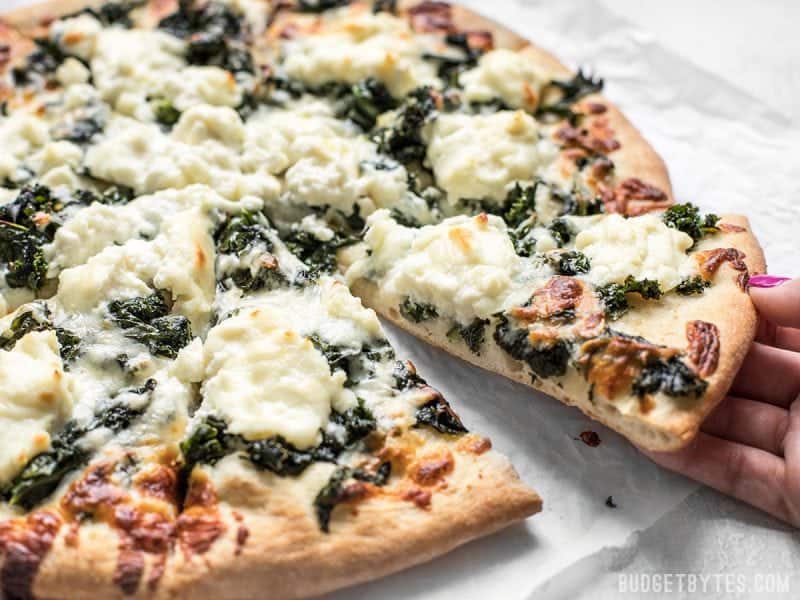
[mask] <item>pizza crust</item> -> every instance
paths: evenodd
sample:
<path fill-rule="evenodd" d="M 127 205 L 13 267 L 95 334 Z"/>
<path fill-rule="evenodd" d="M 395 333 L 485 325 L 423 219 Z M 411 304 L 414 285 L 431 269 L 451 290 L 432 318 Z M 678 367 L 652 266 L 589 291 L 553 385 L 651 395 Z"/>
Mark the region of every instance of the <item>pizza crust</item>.
<path fill-rule="evenodd" d="M 685 410 L 672 411 L 667 419 L 652 415 L 622 414 L 609 404 L 607 410 L 590 402 L 582 379 L 576 373 L 563 389 L 552 380 L 540 379 L 532 383 L 529 371 L 519 362 L 512 359 L 493 343 L 487 343 L 478 357 L 461 342 L 448 340 L 447 333 L 450 325 L 445 321 L 414 323 L 402 317 L 397 309 L 398 299 L 385 297 L 374 283 L 362 279 L 350 288 L 364 303 L 397 326 L 433 345 L 477 366 L 504 376 L 550 395 L 569 405 L 575 405 L 588 415 L 622 434 L 638 446 L 655 451 L 675 451 L 686 445 L 694 438 L 703 420 L 725 396 L 755 336 L 758 315 L 749 297 L 736 283 L 738 273 L 725 263 L 714 276 L 712 286 L 700 297 L 685 297 L 670 293 L 660 301 L 640 304 L 618 321 L 613 322 L 614 329 L 634 335 L 642 336 L 652 342 L 682 349 L 686 347 L 685 322 L 696 319 L 713 322 L 720 331 L 721 349 L 717 370 L 708 379 L 709 387 L 701 400 Z M 698 243 L 698 251 L 720 248 L 735 247 L 746 254 L 745 262 L 751 275 L 765 272 L 766 268 L 763 252 L 755 236 L 750 232 L 748 220 L 743 216 L 723 215 L 721 222 L 744 227 L 746 231 L 719 234 Z M 570 388 L 579 389 L 580 393 L 569 393 Z"/>

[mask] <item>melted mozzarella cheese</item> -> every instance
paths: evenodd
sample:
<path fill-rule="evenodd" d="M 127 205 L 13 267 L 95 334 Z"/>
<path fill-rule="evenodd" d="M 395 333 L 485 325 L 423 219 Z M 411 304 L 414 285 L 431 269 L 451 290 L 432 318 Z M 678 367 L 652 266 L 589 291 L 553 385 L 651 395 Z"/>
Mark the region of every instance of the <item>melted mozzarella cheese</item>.
<path fill-rule="evenodd" d="M 320 431 L 327 423 L 332 406 L 341 409 L 353 404 L 352 392 L 343 388 L 347 376 L 339 370 L 332 374 L 326 359 L 308 339 L 282 324 L 267 311 L 259 308 L 249 308 L 224 321 L 210 331 L 205 343 L 206 369 L 202 390 L 206 408 L 228 419 L 230 431 L 251 439 L 281 436 L 299 448 L 307 448 L 320 442 Z"/>
<path fill-rule="evenodd" d="M 460 81 L 464 89 L 464 97 L 471 102 L 487 102 L 499 98 L 510 108 L 521 108 L 530 111 L 537 107 L 542 86 L 550 79 L 529 57 L 508 49 L 497 49 L 486 53 L 480 59 L 477 67 L 461 74 Z"/>
<path fill-rule="evenodd" d="M 283 65 L 288 75 L 313 86 L 319 86 L 332 81 L 355 83 L 370 77 L 377 78 L 384 83 L 395 97 L 401 97 L 420 85 L 436 83 L 435 66 L 429 61 L 422 60 L 424 49 L 418 37 L 414 35 L 406 21 L 384 13 L 372 14 L 366 12 L 356 15 L 350 15 L 330 21 L 320 29 L 286 42 L 286 55 Z"/>
<path fill-rule="evenodd" d="M 392 220 L 387 211 L 379 211 L 370 217 L 365 241 L 372 254 L 355 262 L 346 275 L 350 281 L 371 274 L 380 278 L 382 290 L 399 298 L 410 297 L 412 301 L 434 304 L 440 315 L 447 315 L 463 323 L 471 322 L 475 317 L 486 318 L 498 311 L 512 288 L 513 278 L 520 261 L 515 252 L 504 223 L 499 217 L 483 215 L 472 217 L 460 216 L 447 219 L 435 226 L 426 226 L 416 230 L 404 227 Z"/>
<path fill-rule="evenodd" d="M 509 188 L 516 182 L 529 182 L 552 163 L 557 155 L 555 145 L 541 137 L 538 123 L 523 111 L 502 111 L 488 115 L 445 114 L 438 117 L 428 133 L 429 140 L 427 158 L 433 170 L 437 183 L 447 194 L 448 200 L 452 205 L 463 199 L 489 200 L 500 203 L 505 200 Z"/>
<path fill-rule="evenodd" d="M 69 375 L 63 371 L 56 334 L 52 331 L 32 332 L 22 337 L 10 351 L 0 350 L 0 380 L 3 384 L 0 388 L 0 426 L 6 434 L 3 442 L 0 446 L 0 486 L 12 478 L 35 455 L 48 449 L 50 444 L 50 431 L 55 423 L 65 420 L 72 411 L 73 397 Z"/>
<path fill-rule="evenodd" d="M 629 276 L 639 279 L 649 279 L 657 281 L 664 292 L 672 289 L 692 270 L 692 262 L 686 253 L 693 243 L 692 237 L 678 230 L 666 226 L 658 216 L 653 215 L 625 218 L 616 213 L 599 218 L 590 219 L 591 224 L 577 234 L 574 246 L 589 258 L 591 267 L 588 277 L 598 285 L 614 282 L 621 283 Z"/>

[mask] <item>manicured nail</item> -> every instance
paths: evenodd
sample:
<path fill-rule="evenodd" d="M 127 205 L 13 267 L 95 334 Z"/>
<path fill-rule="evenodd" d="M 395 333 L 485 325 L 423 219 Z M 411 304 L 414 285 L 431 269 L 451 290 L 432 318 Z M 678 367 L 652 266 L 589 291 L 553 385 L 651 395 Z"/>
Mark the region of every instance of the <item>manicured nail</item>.
<path fill-rule="evenodd" d="M 779 286 L 792 278 L 763 274 L 761 275 L 755 275 L 749 278 L 748 285 L 752 287 L 763 288 L 770 288 Z"/>

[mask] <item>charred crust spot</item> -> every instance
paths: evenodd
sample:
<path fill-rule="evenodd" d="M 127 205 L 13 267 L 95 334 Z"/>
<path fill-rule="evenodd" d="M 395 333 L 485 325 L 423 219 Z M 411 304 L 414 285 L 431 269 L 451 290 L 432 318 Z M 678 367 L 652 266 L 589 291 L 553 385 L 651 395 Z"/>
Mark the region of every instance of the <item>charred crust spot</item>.
<path fill-rule="evenodd" d="M 430 491 L 419 489 L 421 488 L 412 487 L 403 491 L 400 496 L 402 500 L 411 502 L 419 508 L 424 510 L 429 508 L 431 504 L 432 495 Z"/>
<path fill-rule="evenodd" d="M 587 381 L 592 384 L 595 392 L 610 400 L 627 391 L 649 361 L 653 359 L 665 359 L 677 355 L 677 350 L 657 346 L 639 339 L 617 336 L 589 340 L 582 345 L 578 362 L 585 370 Z"/>
<path fill-rule="evenodd" d="M 600 102 L 592 101 L 586 103 L 584 107 L 586 114 L 594 115 L 603 114 L 608 110 L 607 106 Z"/>
<path fill-rule="evenodd" d="M 458 442 L 457 447 L 460 451 L 476 455 L 481 455 L 488 451 L 492 448 L 492 443 L 489 438 L 471 434 L 466 436 Z"/>
<path fill-rule="evenodd" d="M 177 519 L 176 528 L 177 539 L 184 553 L 188 557 L 207 552 L 218 538 L 225 532 L 226 527 L 219 514 L 216 493 L 211 483 L 205 478 L 196 477 L 191 481 L 184 505 L 184 510 Z"/>
<path fill-rule="evenodd" d="M 176 503 L 178 494 L 178 485 L 177 474 L 175 470 L 166 466 L 159 465 L 154 468 L 147 471 L 138 476 L 136 480 L 136 486 L 144 495 L 162 500 L 166 502 Z"/>
<path fill-rule="evenodd" d="M 13 520 L 0 523 L 0 551 L 5 555 L 0 575 L 0 589 L 4 598 L 25 599 L 33 597 L 32 587 L 40 565 L 49 551 L 62 523 L 61 519 L 54 514 L 46 511 L 38 511 L 30 514 L 23 519 Z"/>
<path fill-rule="evenodd" d="M 744 260 L 747 256 L 736 248 L 717 248 L 711 250 L 698 252 L 696 257 L 700 270 L 702 276 L 706 281 L 710 280 L 724 262 L 728 262 L 733 269 L 739 272 L 737 279 L 737 283 L 742 290 L 746 289 L 747 283 L 749 279 L 748 269 Z"/>
<path fill-rule="evenodd" d="M 647 183 L 638 178 L 632 177 L 624 180 L 609 194 L 604 197 L 607 212 L 613 212 L 635 216 L 654 210 L 667 207 L 672 203 L 664 191 L 657 187 Z"/>
<path fill-rule="evenodd" d="M 116 585 L 127 595 L 133 595 L 137 590 L 144 571 L 145 563 L 143 554 L 139 551 L 131 549 L 122 549 L 119 554 L 113 580 Z"/>
<path fill-rule="evenodd" d="M 602 156 L 595 159 L 592 164 L 590 170 L 591 177 L 596 181 L 600 181 L 604 180 L 610 176 L 614 169 L 614 162 L 604 156 Z"/>
<path fill-rule="evenodd" d="M 686 336 L 689 344 L 687 353 L 697 372 L 702 377 L 708 377 L 715 372 L 719 362 L 720 349 L 719 328 L 714 324 L 699 320 L 686 322 Z"/>
<path fill-rule="evenodd" d="M 454 458 L 449 450 L 445 449 L 432 455 L 427 455 L 420 458 L 411 465 L 409 469 L 409 476 L 414 482 L 423 486 L 432 486 L 440 482 L 454 470 L 455 464 Z"/>
<path fill-rule="evenodd" d="M 725 223 L 718 223 L 717 227 L 721 232 L 726 233 L 738 233 L 747 231 L 748 230 L 744 227 L 733 224 Z"/>
<path fill-rule="evenodd" d="M 448 33 L 456 32 L 452 14 L 452 6 L 447 2 L 432 0 L 425 0 L 418 4 L 409 8 L 408 13 L 409 19 L 412 27 L 416 32 L 425 33 L 439 32 Z"/>

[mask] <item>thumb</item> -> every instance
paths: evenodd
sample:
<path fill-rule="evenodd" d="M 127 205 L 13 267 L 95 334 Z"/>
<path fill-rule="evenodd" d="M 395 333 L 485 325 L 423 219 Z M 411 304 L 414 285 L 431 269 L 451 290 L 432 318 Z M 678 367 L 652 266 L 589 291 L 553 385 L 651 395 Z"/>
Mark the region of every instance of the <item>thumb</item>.
<path fill-rule="evenodd" d="M 758 275 L 750 278 L 749 285 L 750 295 L 758 311 L 763 318 L 777 326 L 800 329 L 800 279 L 792 279 L 777 277 L 769 275 Z"/>

